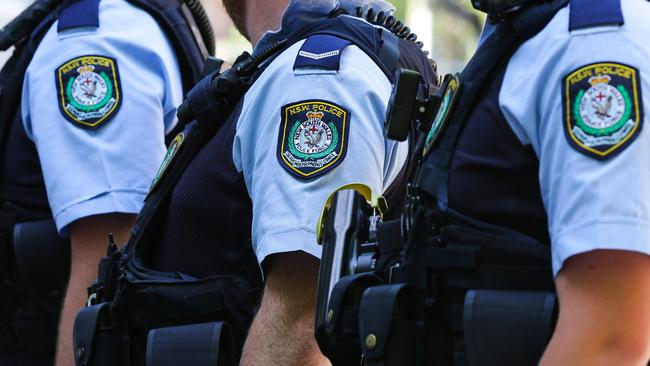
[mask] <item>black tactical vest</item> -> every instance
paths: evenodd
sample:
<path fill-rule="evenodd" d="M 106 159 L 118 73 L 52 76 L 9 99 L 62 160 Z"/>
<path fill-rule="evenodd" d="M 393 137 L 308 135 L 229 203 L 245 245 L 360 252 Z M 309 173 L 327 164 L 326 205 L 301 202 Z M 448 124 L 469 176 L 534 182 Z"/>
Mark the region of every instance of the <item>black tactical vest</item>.
<path fill-rule="evenodd" d="M 15 44 L 15 51 L 0 73 L 0 185 L 0 277 L 4 283 L 0 301 L 0 354 L 3 349 L 21 349 L 37 352 L 53 352 L 60 304 L 69 269 L 68 244 L 56 234 L 36 147 L 28 137 L 23 127 L 21 111 L 21 95 L 24 75 L 40 42 L 51 27 L 73 4 L 90 3 L 91 14 L 74 14 L 81 17 L 97 17 L 99 2 L 84 0 L 64 0 L 38 22 L 29 34 Z M 198 2 L 191 0 L 126 0 L 134 5 L 146 11 L 157 21 L 175 50 L 186 93 L 201 76 L 204 61 L 214 46 L 206 47 L 200 35 L 192 29 L 199 29 L 197 22 L 204 28 L 207 20 L 201 10 L 197 11 Z M 15 248 L 12 237 L 15 224 L 42 220 L 52 238 L 37 248 Z M 49 286 L 41 286 L 37 283 L 45 280 L 43 276 L 55 278 Z M 32 257 L 40 262 L 59 262 L 49 263 L 47 268 L 31 263 Z M 12 319 L 9 323 L 22 325 L 5 329 L 3 319 Z M 205 33 L 205 43 L 214 42 L 211 34 Z M 31 274 L 27 271 L 35 267 L 39 272 Z M 44 295 L 41 287 L 51 290 Z"/>

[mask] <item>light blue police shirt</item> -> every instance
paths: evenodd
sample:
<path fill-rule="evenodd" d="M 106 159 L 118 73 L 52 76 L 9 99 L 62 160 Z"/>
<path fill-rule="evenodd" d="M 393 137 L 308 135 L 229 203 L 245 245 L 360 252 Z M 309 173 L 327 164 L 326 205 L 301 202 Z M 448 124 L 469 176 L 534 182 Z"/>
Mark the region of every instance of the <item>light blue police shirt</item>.
<path fill-rule="evenodd" d="M 68 225 L 78 219 L 93 215 L 111 213 L 139 213 L 153 177 L 165 153 L 164 135 L 176 124 L 175 107 L 182 102 L 182 84 L 175 53 L 159 26 L 149 14 L 123 0 L 101 0 L 99 11 L 99 28 L 86 28 L 66 30 L 59 34 L 56 22 L 45 36 L 27 70 L 24 81 L 22 111 L 25 130 L 36 145 L 45 181 L 50 206 L 58 228 L 62 234 L 67 235 Z M 119 108 L 109 120 L 95 130 L 83 128 L 65 119 L 59 106 L 60 100 L 57 89 L 55 73 L 60 66 L 73 59 L 87 55 L 101 56 L 114 59 L 117 64 L 122 101 Z"/>
<path fill-rule="evenodd" d="M 598 249 L 624 250 L 650 254 L 650 141 L 650 128 L 647 124 L 650 113 L 650 41 L 650 4 L 645 0 L 621 0 L 625 22 L 623 26 L 605 26 L 569 31 L 569 7 L 562 9 L 544 30 L 520 47 L 509 62 L 500 94 L 500 106 L 510 126 L 522 143 L 531 145 L 539 157 L 540 165 L 539 177 L 543 201 L 547 210 L 552 249 L 554 275 L 560 271 L 564 262 L 572 256 Z M 577 83 L 581 79 L 593 84 L 582 88 L 595 91 L 592 103 L 580 104 L 569 98 L 567 113 L 580 113 L 588 118 L 600 109 L 613 111 L 627 102 L 608 101 L 607 95 L 620 96 L 627 93 L 629 98 L 643 99 L 635 104 L 643 107 L 645 123 L 635 139 L 615 155 L 601 159 L 592 157 L 571 146 L 568 139 L 563 112 L 565 81 Z M 630 92 L 618 93 L 608 84 L 620 77 L 613 73 L 599 77 L 596 69 L 587 68 L 586 74 L 567 79 L 567 75 L 576 75 L 575 71 L 592 64 L 618 64 L 627 65 L 638 70 L 641 93 L 635 95 L 634 88 L 627 88 Z"/>
<path fill-rule="evenodd" d="M 386 110 L 391 92 L 391 83 L 375 63 L 356 46 L 348 46 L 342 51 L 340 68 L 337 72 L 317 69 L 292 69 L 304 40 L 290 47 L 273 61 L 245 96 L 233 147 L 233 160 L 238 170 L 242 171 L 253 206 L 252 241 L 259 263 L 272 254 L 297 251 L 302 251 L 320 259 L 321 249 L 316 240 L 316 225 L 325 200 L 335 189 L 350 183 L 364 183 L 377 192 L 383 192 L 397 176 L 406 159 L 408 148 L 407 144 L 386 140 L 383 135 L 383 126 Z M 304 180 L 295 177 L 282 168 L 276 156 L 279 130 L 281 125 L 281 107 L 305 100 L 323 100 L 344 107 L 350 114 L 349 143 L 346 157 L 336 168 L 314 179 Z M 291 5 L 285 14 L 285 18 L 292 15 Z M 257 47 L 261 47 L 268 41 L 263 39 Z"/>

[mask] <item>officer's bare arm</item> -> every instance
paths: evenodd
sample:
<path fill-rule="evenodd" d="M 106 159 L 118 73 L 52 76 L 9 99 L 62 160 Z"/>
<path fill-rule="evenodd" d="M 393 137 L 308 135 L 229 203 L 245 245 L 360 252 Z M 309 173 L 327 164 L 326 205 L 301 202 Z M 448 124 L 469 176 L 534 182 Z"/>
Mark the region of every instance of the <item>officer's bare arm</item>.
<path fill-rule="evenodd" d="M 264 263 L 266 278 L 265 290 L 261 303 L 245 344 L 241 366 L 270 365 L 303 366 L 329 365 L 329 361 L 321 354 L 314 338 L 314 327 L 317 281 L 319 265 L 318 260 L 307 254 L 300 252 L 274 254 L 267 258 Z"/>
<path fill-rule="evenodd" d="M 650 355 L 650 284 L 650 257 L 641 253 L 609 250 L 598 250 L 570 258 L 559 273 L 556 283 L 560 304 L 560 314 L 556 330 L 541 362 L 541 366 L 576 365 L 647 365 Z"/>
<path fill-rule="evenodd" d="M 60 321 L 56 362 L 56 366 L 67 366 L 74 365 L 72 338 L 72 330 L 74 319 L 78 311 L 82 308 L 87 297 L 87 287 L 97 278 L 98 260 L 106 253 L 108 233 L 113 233 L 117 243 L 123 243 L 127 241 L 136 216 L 129 214 L 107 214 L 83 218 L 73 223 L 71 227 L 71 266 L 70 277 Z"/>

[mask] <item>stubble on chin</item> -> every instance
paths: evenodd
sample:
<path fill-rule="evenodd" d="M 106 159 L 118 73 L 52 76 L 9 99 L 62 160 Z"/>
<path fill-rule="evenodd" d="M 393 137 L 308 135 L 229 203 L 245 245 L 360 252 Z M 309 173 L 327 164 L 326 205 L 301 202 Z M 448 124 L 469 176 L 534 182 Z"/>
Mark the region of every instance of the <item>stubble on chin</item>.
<path fill-rule="evenodd" d="M 244 37 L 249 38 L 246 30 L 245 17 L 245 8 L 246 0 L 223 0 L 223 4 L 229 16 L 238 30 Z"/>

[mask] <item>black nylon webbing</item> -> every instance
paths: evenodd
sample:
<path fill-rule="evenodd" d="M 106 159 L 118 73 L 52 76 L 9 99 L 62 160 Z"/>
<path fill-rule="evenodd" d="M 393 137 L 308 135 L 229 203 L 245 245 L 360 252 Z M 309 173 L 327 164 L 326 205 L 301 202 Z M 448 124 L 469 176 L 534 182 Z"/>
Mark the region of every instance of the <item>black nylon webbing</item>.
<path fill-rule="evenodd" d="M 460 76 L 460 88 L 455 107 L 450 113 L 450 119 L 438 143 L 424 160 L 419 170 L 416 174 L 416 183 L 423 192 L 429 195 L 433 202 L 437 201 L 443 205 L 447 205 L 448 175 L 452 158 L 458 139 L 477 103 L 502 69 L 506 66 L 513 53 L 525 42 L 544 28 L 557 12 L 567 4 L 569 0 L 555 0 L 551 2 L 544 2 L 525 10 L 505 23 L 497 25 L 493 33 L 485 40 Z"/>

